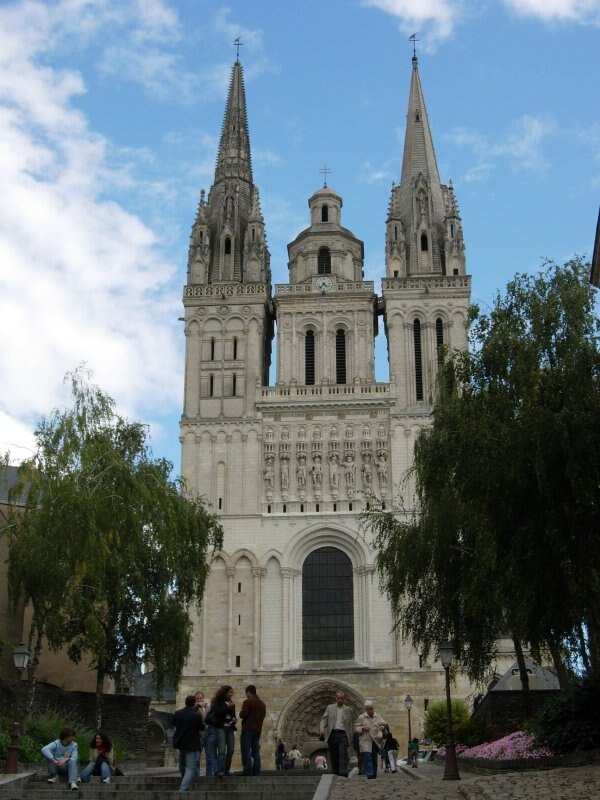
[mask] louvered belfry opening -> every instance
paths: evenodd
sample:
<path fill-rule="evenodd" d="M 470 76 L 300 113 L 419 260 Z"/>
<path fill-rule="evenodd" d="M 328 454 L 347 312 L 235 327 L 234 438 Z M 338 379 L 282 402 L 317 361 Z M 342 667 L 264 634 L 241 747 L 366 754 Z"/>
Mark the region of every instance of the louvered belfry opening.
<path fill-rule="evenodd" d="M 318 274 L 331 274 L 331 256 L 329 248 L 325 247 L 321 247 L 318 252 Z"/>
<path fill-rule="evenodd" d="M 346 340 L 345 331 L 339 328 L 336 332 L 336 384 L 345 384 L 347 375 L 346 370 Z"/>
<path fill-rule="evenodd" d="M 314 332 L 310 330 L 306 332 L 305 343 L 305 385 L 315 385 L 315 349 Z"/>
<path fill-rule="evenodd" d="M 443 322 L 441 318 L 436 318 L 436 343 L 438 360 L 441 358 L 443 345 L 444 345 L 443 326 Z"/>
<path fill-rule="evenodd" d="M 423 381 L 422 358 L 421 335 L 421 324 L 419 319 L 415 319 L 413 325 L 414 345 L 415 367 L 415 379 L 416 397 L 417 401 L 423 401 Z"/>

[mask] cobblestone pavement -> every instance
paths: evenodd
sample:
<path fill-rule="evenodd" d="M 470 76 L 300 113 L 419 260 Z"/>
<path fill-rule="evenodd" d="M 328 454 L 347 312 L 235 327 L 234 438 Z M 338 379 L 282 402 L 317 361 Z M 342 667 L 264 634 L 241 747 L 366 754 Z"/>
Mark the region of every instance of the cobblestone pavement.
<path fill-rule="evenodd" d="M 537 771 L 515 772 L 483 776 L 463 771 L 460 781 L 443 781 L 443 767 L 438 765 L 420 765 L 418 775 L 402 771 L 396 773 L 380 774 L 376 780 L 368 781 L 363 775 L 348 779 L 335 778 L 329 800 L 420 800 L 600 800 L 600 766 L 588 766 Z"/>

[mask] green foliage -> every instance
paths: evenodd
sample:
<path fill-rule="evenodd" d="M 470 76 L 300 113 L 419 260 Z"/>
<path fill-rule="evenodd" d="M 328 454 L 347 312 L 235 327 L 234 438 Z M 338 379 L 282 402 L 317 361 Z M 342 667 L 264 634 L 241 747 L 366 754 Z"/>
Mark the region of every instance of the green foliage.
<path fill-rule="evenodd" d="M 26 763 L 36 763 L 42 761 L 41 748 L 58 737 L 59 732 L 64 726 L 74 727 L 77 732 L 77 741 L 81 744 L 87 745 L 95 732 L 79 723 L 71 716 L 54 711 L 47 711 L 40 714 L 34 714 L 22 720 L 20 727 L 21 734 L 19 738 L 19 761 Z M 10 730 L 12 726 L 12 719 L 6 715 L 0 718 L 0 726 L 3 732 L 0 736 L 0 758 L 5 758 L 10 739 Z M 85 757 L 86 746 L 81 749 Z"/>
<path fill-rule="evenodd" d="M 527 730 L 535 735 L 537 741 L 549 747 L 557 754 L 596 749 L 600 748 L 600 685 L 596 678 L 588 678 L 547 701 L 528 723 Z"/>
<path fill-rule="evenodd" d="M 9 593 L 15 605 L 21 598 L 32 603 L 34 631 L 44 634 L 53 650 L 65 646 L 72 661 L 79 662 L 84 656 L 91 659 L 100 689 L 106 676 L 115 677 L 136 665 L 142 657 L 153 663 L 156 687 L 160 689 L 167 677 L 177 685 L 189 650 L 190 608 L 201 603 L 209 567 L 210 551 L 222 546 L 222 530 L 215 516 L 209 513 L 201 500 L 190 498 L 181 482 L 170 479 L 171 463 L 151 457 L 145 426 L 125 420 L 116 413 L 113 400 L 90 382 L 88 373 L 81 368 L 68 375 L 73 399 L 71 408 L 55 410 L 36 427 L 36 453 L 20 467 L 15 494 L 27 496 L 24 512 L 14 517 L 6 533 L 9 538 Z"/>
<path fill-rule="evenodd" d="M 446 710 L 446 701 L 436 701 L 430 703 L 424 717 L 423 732 L 425 738 L 432 739 L 439 747 L 446 742 L 447 721 Z M 461 725 L 465 725 L 469 722 L 470 714 L 465 702 L 458 699 L 451 699 L 453 727 L 456 741 L 461 741 L 456 734 Z"/>
<path fill-rule="evenodd" d="M 449 353 L 439 369 L 439 384 L 431 426 L 421 431 L 415 446 L 412 476 L 415 480 L 417 501 L 414 515 L 374 507 L 362 517 L 378 551 L 377 566 L 383 588 L 390 599 L 397 624 L 419 652 L 427 657 L 441 639 L 453 639 L 456 658 L 472 680 L 483 683 L 496 650 L 498 633 L 510 634 L 516 644 L 527 643 L 534 655 L 550 650 L 562 684 L 569 678 L 569 664 L 575 660 L 589 670 L 600 670 L 600 367 L 599 324 L 594 312 L 594 291 L 588 282 L 589 266 L 575 259 L 562 267 L 550 264 L 537 276 L 517 275 L 487 313 L 475 307 L 471 310 L 470 352 Z"/>

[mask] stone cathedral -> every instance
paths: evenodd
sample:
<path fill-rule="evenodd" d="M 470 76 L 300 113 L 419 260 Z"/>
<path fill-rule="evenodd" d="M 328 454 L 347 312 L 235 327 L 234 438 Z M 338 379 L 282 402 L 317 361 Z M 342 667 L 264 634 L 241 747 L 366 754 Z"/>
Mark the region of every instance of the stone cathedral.
<path fill-rule="evenodd" d="M 270 743 L 278 735 L 307 754 L 325 746 L 317 741 L 320 716 L 338 686 L 358 714 L 369 697 L 400 740 L 408 734 L 404 695 L 413 696 L 412 734 L 419 736 L 427 703 L 444 698 L 444 673 L 440 663 L 424 661 L 393 628 L 390 607 L 379 591 L 374 552 L 359 533 L 358 515 L 373 496 L 390 504 L 411 461 L 415 437 L 429 419 L 440 347 L 466 348 L 466 324 L 470 293 L 461 220 L 452 185 L 441 184 L 417 62 L 413 56 L 401 180 L 392 186 L 388 210 L 381 208 L 387 266 L 379 287 L 364 278 L 364 243 L 342 223 L 343 198 L 326 184 L 309 198 L 306 226 L 288 246 L 288 282 L 272 285 L 270 259 L 258 188 L 254 185 L 243 70 L 239 58 L 233 65 L 213 184 L 207 196 L 203 190 L 192 229 L 184 297 L 186 347 L 184 408 L 181 422 L 182 472 L 192 491 L 207 498 L 225 530 L 224 549 L 213 559 L 202 609 L 195 623 L 190 656 L 177 699 L 200 687 L 209 697 L 222 682 L 233 685 L 240 706 L 245 685 L 254 683 L 269 709 L 262 740 L 264 766 L 269 766 Z M 387 340 L 389 381 L 376 382 L 374 338 L 381 318 Z M 276 382 L 269 385 L 272 345 L 276 330 Z M 466 699 L 471 689 L 459 680 L 455 694 Z"/>

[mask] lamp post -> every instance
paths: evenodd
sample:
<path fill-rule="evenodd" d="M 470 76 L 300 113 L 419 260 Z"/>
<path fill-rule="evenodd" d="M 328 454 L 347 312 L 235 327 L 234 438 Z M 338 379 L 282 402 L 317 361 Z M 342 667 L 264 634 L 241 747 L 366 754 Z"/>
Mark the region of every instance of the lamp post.
<path fill-rule="evenodd" d="M 407 694 L 404 701 L 408 714 L 408 738 L 409 746 L 412 739 L 411 728 L 411 709 L 413 704 L 413 700 L 411 696 Z M 410 749 L 408 754 L 410 757 Z"/>
<path fill-rule="evenodd" d="M 4 772 L 7 774 L 18 774 L 18 769 L 19 747 L 18 741 L 20 736 L 19 721 L 20 711 L 19 700 L 21 677 L 22 672 L 26 669 L 29 661 L 30 653 L 22 642 L 20 645 L 13 650 L 13 655 L 14 665 L 17 672 L 17 679 L 15 697 L 15 709 L 14 720 L 10 734 L 11 740 L 8 749 Z"/>
<path fill-rule="evenodd" d="M 445 641 L 440 643 L 439 647 L 440 659 L 445 671 L 446 702 L 447 708 L 447 740 L 445 746 L 445 760 L 443 780 L 460 780 L 460 776 L 457 763 L 455 743 L 454 744 L 452 725 L 452 713 L 450 691 L 450 684 L 449 671 L 452 664 L 453 656 L 453 646 L 451 641 Z"/>

